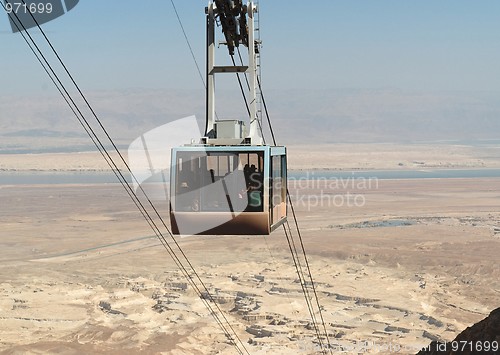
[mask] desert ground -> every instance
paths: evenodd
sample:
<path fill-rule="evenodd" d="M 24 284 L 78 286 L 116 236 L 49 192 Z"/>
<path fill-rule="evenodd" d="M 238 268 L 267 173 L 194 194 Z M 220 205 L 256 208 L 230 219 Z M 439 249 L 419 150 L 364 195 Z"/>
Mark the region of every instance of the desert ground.
<path fill-rule="evenodd" d="M 492 310 L 500 306 L 500 178 L 447 179 L 357 180 L 344 185 L 327 181 L 290 181 L 290 193 L 294 201 L 305 247 L 333 353 L 382 353 L 413 354 L 433 340 L 451 340 L 463 329 L 482 319 Z M 236 353 L 201 300 L 158 240 L 119 184 L 0 185 L 0 354 L 78 353 L 225 354 Z M 250 354 L 317 354 L 319 348 L 284 232 L 280 228 L 270 236 L 216 236 L 177 238 L 178 242 Z M 15 160 L 2 159 L 2 169 L 16 172 L 53 166 L 37 155 Z M 429 164 L 449 163 L 464 167 L 478 157 L 469 153 L 449 158 L 434 150 L 430 156 L 417 155 Z M 387 160 L 372 159 L 368 161 L 372 168 L 388 168 Z M 294 168 L 310 169 L 310 159 L 294 162 Z M 167 218 L 167 203 L 156 201 L 159 211 Z M 66 165 L 76 159 L 61 159 L 60 169 L 73 170 Z M 495 160 L 482 157 L 486 167 L 495 167 Z M 353 168 L 353 163 L 346 158 L 340 167 Z M 89 170 L 98 169 L 91 158 L 88 164 Z M 390 161 L 400 164 L 403 154 Z M 389 148 L 381 156 L 392 154 Z"/>

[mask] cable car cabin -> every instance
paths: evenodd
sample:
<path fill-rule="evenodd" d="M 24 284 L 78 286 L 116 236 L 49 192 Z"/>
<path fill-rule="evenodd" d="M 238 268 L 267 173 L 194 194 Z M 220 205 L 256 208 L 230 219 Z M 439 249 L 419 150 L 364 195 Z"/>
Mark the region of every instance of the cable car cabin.
<path fill-rule="evenodd" d="M 190 235 L 212 235 L 216 234 L 229 235 L 267 235 L 287 220 L 287 185 L 286 148 L 270 146 L 214 146 L 192 145 L 172 149 L 171 188 L 170 215 L 173 234 Z"/>
<path fill-rule="evenodd" d="M 245 7 L 239 2 L 230 6 L 223 1 L 210 1 L 206 11 L 207 18 L 206 95 L 206 121 L 205 134 L 201 139 L 199 145 L 194 144 L 172 149 L 170 188 L 170 215 L 173 234 L 190 235 L 211 235 L 215 234 L 230 235 L 267 235 L 287 220 L 287 175 L 286 148 L 262 145 L 262 130 L 257 103 L 263 101 L 259 78 L 259 68 L 260 42 L 256 36 L 258 30 L 254 21 L 259 9 L 250 1 Z M 236 120 L 219 120 L 215 112 L 215 76 L 228 73 L 243 73 L 248 79 L 248 95 L 244 98 L 247 103 L 248 115 L 246 122 Z M 230 55 L 234 55 L 234 47 L 238 47 L 240 40 L 242 45 L 247 47 L 248 60 L 239 66 L 216 65 L 216 42 L 215 27 L 220 21 Z M 220 18 L 232 19 L 225 22 Z"/>

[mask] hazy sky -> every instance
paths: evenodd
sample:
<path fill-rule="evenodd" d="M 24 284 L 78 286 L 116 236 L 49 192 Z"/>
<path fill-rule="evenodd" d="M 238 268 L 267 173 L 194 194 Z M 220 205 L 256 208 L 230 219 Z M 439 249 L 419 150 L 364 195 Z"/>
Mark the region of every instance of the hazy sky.
<path fill-rule="evenodd" d="M 267 89 L 376 88 L 393 88 L 407 90 L 489 90 L 500 91 L 500 0 L 412 0 L 327 0 L 311 2 L 299 1 L 260 0 L 263 73 L 263 81 Z M 44 29 L 84 90 L 111 90 L 133 88 L 201 89 L 202 85 L 176 18 L 170 1 L 139 1 L 123 0 L 119 1 L 81 0 L 78 6 L 67 14 L 45 25 Z M 6 15 L 0 15 L 0 94 L 20 95 L 26 92 L 33 94 L 54 93 L 52 85 L 18 33 L 12 35 Z M 175 1 L 200 66 L 204 68 L 205 21 L 204 9 L 207 1 L 189 0 Z M 40 33 L 34 36 L 43 44 Z"/>

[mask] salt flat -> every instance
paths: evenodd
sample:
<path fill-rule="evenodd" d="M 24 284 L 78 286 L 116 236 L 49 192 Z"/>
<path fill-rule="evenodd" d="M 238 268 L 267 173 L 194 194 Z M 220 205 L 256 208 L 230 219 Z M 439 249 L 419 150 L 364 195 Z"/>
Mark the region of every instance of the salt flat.
<path fill-rule="evenodd" d="M 289 169 L 300 170 L 323 169 L 346 170 L 395 169 L 449 168 L 500 168 L 500 157 L 498 145 L 494 144 L 473 145 L 424 143 L 412 144 L 383 143 L 377 144 L 338 144 L 323 144 L 293 145 L 288 147 L 288 159 Z M 99 152 L 83 152 L 79 153 L 10 154 L 0 154 L 0 171 L 96 171 L 109 170 L 109 167 Z M 119 168 L 125 168 L 115 153 L 110 153 Z M 127 154 L 125 149 L 122 153 L 126 158 Z M 145 167 L 149 168 L 146 161 Z"/>

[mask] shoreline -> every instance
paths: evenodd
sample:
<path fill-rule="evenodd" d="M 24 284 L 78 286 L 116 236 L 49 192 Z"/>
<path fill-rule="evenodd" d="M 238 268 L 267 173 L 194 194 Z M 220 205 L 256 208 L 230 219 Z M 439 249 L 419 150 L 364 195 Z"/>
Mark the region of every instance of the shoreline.
<path fill-rule="evenodd" d="M 500 169 L 500 150 L 497 145 L 477 146 L 434 144 L 391 144 L 387 143 L 371 144 L 356 144 L 335 143 L 331 144 L 305 145 L 297 145 L 287 146 L 288 166 L 289 171 L 314 171 L 318 170 L 341 171 L 393 170 L 438 169 Z M 56 170 L 73 171 L 110 171 L 109 167 L 99 152 L 93 151 L 70 153 L 50 153 L 0 154 L 0 173 L 6 171 L 52 171 Z M 125 166 L 115 151 L 111 155 L 119 169 L 125 170 Z M 123 156 L 127 161 L 128 155 L 126 150 L 121 150 Z M 149 165 L 146 161 L 144 165 L 138 167 L 147 169 Z M 165 160 L 163 167 L 169 167 L 169 162 Z M 170 155 L 164 154 L 167 160 Z"/>

